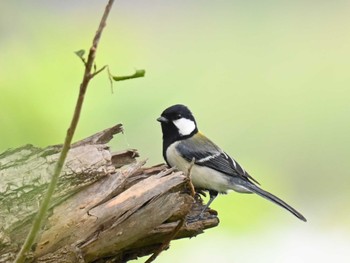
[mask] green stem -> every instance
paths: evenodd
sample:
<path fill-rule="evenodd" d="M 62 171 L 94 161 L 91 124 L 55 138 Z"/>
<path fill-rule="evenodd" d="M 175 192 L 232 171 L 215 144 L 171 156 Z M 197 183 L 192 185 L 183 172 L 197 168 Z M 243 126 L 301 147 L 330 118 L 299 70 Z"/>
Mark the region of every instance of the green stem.
<path fill-rule="evenodd" d="M 80 89 L 73 116 L 65 138 L 65 140 L 58 160 L 55 166 L 54 172 L 46 193 L 40 205 L 38 212 L 35 217 L 33 223 L 24 243 L 21 248 L 21 249 L 16 258 L 15 263 L 21 263 L 25 261 L 27 254 L 30 250 L 39 232 L 48 210 L 51 199 L 64 164 L 78 123 L 87 88 L 90 81 L 96 74 L 91 74 L 99 41 L 103 30 L 106 24 L 106 21 L 112 7 L 114 0 L 109 0 L 95 35 L 92 46 L 89 53 L 87 61 L 85 65 L 85 70 L 83 80 L 80 86 Z"/>

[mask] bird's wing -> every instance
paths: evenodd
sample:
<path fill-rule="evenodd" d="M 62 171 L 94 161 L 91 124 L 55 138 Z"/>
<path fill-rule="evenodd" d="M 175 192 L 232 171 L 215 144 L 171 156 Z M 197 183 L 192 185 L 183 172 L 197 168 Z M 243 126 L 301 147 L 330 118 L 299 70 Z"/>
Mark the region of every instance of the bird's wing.
<path fill-rule="evenodd" d="M 182 156 L 185 159 L 190 162 L 195 158 L 195 164 L 202 166 L 205 166 L 228 175 L 242 177 L 240 178 L 251 180 L 259 184 L 256 180 L 252 177 L 232 158 L 228 155 L 210 140 L 200 133 L 198 133 L 191 138 L 183 141 L 177 145 L 178 151 Z"/>

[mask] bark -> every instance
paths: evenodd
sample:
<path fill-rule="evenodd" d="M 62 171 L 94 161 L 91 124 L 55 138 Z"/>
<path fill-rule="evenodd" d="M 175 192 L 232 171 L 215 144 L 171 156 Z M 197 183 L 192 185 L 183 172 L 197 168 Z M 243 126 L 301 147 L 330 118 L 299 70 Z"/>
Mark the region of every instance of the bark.
<path fill-rule="evenodd" d="M 192 196 L 188 176 L 181 172 L 169 169 L 164 164 L 145 168 L 145 161 L 135 159 L 139 156 L 136 150 L 130 149 L 119 152 L 111 152 L 107 144 L 115 134 L 122 132 L 122 125 L 116 125 L 72 145 L 50 207 L 48 219 L 28 259 L 37 262 L 123 262 L 167 248 L 169 239 L 192 237 L 202 233 L 204 229 L 216 226 L 219 222 L 215 211 L 210 210 L 201 218 L 194 220 L 187 220 L 198 214 L 203 207 L 201 200 Z M 49 182 L 52 171 L 62 145 L 50 146 L 43 149 L 27 145 L 19 148 L 8 150 L 0 155 L 0 262 L 13 261 L 24 240 L 41 199 Z"/>

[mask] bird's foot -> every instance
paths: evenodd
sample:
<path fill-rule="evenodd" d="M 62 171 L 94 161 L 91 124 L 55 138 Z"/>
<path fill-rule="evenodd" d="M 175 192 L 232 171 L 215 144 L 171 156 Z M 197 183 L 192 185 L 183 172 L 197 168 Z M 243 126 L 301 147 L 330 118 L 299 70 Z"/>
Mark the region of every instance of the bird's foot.
<path fill-rule="evenodd" d="M 201 214 L 194 216 L 187 216 L 186 221 L 188 223 L 194 223 L 196 222 L 204 219 L 204 216 Z"/>

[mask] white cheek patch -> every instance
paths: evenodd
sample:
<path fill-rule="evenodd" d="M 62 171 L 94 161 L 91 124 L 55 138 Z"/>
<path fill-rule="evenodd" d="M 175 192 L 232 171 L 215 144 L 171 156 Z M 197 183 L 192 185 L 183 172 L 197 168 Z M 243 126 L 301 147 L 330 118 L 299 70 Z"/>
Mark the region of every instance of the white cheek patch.
<path fill-rule="evenodd" d="M 173 121 L 174 125 L 178 128 L 180 134 L 184 136 L 191 134 L 195 129 L 196 127 L 195 123 L 192 120 L 184 118 L 179 118 L 181 119 L 175 120 Z"/>

